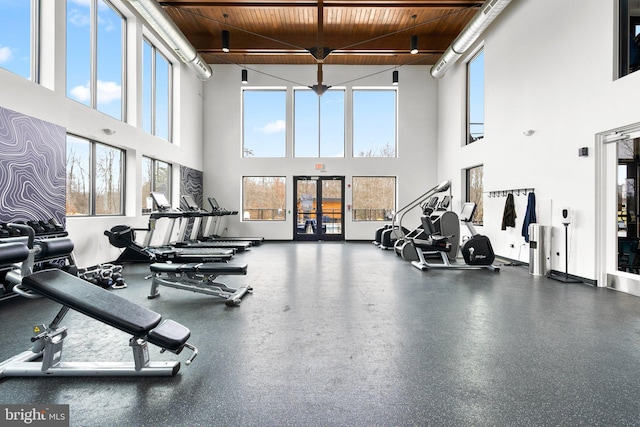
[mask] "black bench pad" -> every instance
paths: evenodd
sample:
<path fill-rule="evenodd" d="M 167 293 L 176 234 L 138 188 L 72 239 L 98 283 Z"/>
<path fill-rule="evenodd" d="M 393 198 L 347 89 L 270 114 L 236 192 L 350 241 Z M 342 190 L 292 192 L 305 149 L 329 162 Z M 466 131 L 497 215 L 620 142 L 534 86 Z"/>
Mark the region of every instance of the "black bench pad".
<path fill-rule="evenodd" d="M 17 242 L 13 242 L 11 243 L 4 243 L 0 244 L 0 265 L 10 264 L 23 261 L 29 256 L 29 250 L 27 245 L 23 243 Z"/>
<path fill-rule="evenodd" d="M 183 346 L 190 336 L 190 330 L 184 326 L 172 320 L 169 319 L 162 322 L 161 324 L 150 331 L 147 336 L 147 340 L 151 343 L 165 349 L 172 351 L 176 351 L 181 350 Z"/>
<path fill-rule="evenodd" d="M 247 264 L 234 264 L 211 262 L 207 263 L 196 263 L 178 264 L 156 263 L 150 265 L 150 271 L 160 273 L 191 273 L 208 274 L 231 275 L 247 275 Z"/>
<path fill-rule="evenodd" d="M 137 337 L 143 337 L 161 321 L 161 315 L 144 307 L 138 305 L 111 292 L 94 285 L 77 277 L 57 269 L 41 270 L 22 279 L 23 286 L 72 309 Z"/>

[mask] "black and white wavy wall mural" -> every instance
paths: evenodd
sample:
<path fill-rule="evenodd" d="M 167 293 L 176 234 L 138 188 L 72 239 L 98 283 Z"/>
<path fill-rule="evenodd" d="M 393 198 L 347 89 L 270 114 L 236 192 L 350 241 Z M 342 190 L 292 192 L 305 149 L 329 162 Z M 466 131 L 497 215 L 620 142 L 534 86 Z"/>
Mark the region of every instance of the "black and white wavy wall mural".
<path fill-rule="evenodd" d="M 196 202 L 201 207 L 203 207 L 203 172 L 183 166 L 181 166 L 180 169 L 181 180 L 180 191 L 180 195 L 191 195 Z"/>
<path fill-rule="evenodd" d="M 62 127 L 0 107 L 0 222 L 40 220 L 47 221 L 53 218 L 61 224 L 65 225 L 66 203 L 65 173 L 66 129 Z"/>
<path fill-rule="evenodd" d="M 180 166 L 180 204 L 183 209 L 187 209 L 182 200 L 182 195 L 191 195 L 201 209 L 203 206 L 203 172 L 183 166 Z M 187 236 L 191 236 L 194 224 L 191 220 L 187 225 L 186 232 Z"/>

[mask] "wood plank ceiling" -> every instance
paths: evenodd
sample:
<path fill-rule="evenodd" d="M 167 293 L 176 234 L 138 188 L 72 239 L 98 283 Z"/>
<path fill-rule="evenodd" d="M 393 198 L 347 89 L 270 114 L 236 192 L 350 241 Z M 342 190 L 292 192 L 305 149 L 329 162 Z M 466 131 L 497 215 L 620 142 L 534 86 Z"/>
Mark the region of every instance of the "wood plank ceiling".
<path fill-rule="evenodd" d="M 160 2 L 176 24 L 199 52 L 204 61 L 210 64 L 336 64 L 359 65 L 405 65 L 410 64 L 433 65 L 483 4 L 482 0 L 323 0 L 316 2 L 300 0 L 173 0 Z M 222 30 L 230 31 L 230 51 L 226 53 L 222 51 Z M 417 35 L 419 54 L 410 55 L 410 38 Z"/>

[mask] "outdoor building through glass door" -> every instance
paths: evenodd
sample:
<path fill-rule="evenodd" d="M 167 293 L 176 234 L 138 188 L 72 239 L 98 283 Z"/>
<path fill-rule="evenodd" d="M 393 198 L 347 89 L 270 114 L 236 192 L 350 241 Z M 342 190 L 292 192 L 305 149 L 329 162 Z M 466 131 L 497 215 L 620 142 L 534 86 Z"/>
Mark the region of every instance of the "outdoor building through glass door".
<path fill-rule="evenodd" d="M 344 240 L 344 177 L 319 177 L 299 176 L 294 178 L 295 221 L 294 240 L 303 241 L 334 240 Z"/>

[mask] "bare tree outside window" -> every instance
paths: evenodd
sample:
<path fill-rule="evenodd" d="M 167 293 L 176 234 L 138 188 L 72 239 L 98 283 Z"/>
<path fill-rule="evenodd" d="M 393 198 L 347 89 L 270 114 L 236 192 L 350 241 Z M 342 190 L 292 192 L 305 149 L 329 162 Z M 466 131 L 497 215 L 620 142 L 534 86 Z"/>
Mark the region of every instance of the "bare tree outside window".
<path fill-rule="evenodd" d="M 67 135 L 66 172 L 66 215 L 124 215 L 123 191 L 124 187 L 124 151 L 116 148 L 71 135 Z"/>
<path fill-rule="evenodd" d="M 366 150 L 362 150 L 357 153 L 357 157 L 395 157 L 395 145 L 390 142 L 388 142 L 382 146 L 369 148 Z"/>
<path fill-rule="evenodd" d="M 89 141 L 67 135 L 66 173 L 66 215 L 89 215 L 90 211 L 90 195 L 92 186 L 90 172 L 90 145 Z"/>
<path fill-rule="evenodd" d="M 355 221 L 381 221 L 390 220 L 393 216 L 395 209 L 395 201 L 396 177 L 354 177 L 352 181 L 352 219 Z"/>
<path fill-rule="evenodd" d="M 160 161 L 156 160 L 154 163 L 154 175 L 153 179 L 154 187 L 153 191 L 160 192 L 165 194 L 168 200 L 171 200 L 171 179 L 170 181 L 171 173 L 171 165 L 165 162 Z"/>
<path fill-rule="evenodd" d="M 96 144 L 96 186 L 95 191 L 96 197 L 96 206 L 95 213 L 98 215 L 107 215 L 122 214 L 123 197 L 121 184 L 122 166 L 122 151 L 111 147 L 100 144 Z"/>
<path fill-rule="evenodd" d="M 142 174 L 141 199 L 142 213 L 151 213 L 154 208 L 151 201 L 149 200 L 151 192 L 159 192 L 164 194 L 167 198 L 167 200 L 171 200 L 171 176 L 172 172 L 171 164 L 147 157 L 143 155 L 141 164 Z"/>
<path fill-rule="evenodd" d="M 141 171 L 142 175 L 141 180 L 142 184 L 141 189 L 141 199 L 142 213 L 150 213 L 152 210 L 152 206 L 148 203 L 148 199 L 152 190 L 153 170 L 153 161 L 151 158 L 142 156 L 142 160 Z"/>
<path fill-rule="evenodd" d="M 476 225 L 483 225 L 483 166 L 481 165 L 466 170 L 466 198 L 468 202 L 472 202 L 476 204 L 476 208 L 472 223 Z"/>
<path fill-rule="evenodd" d="M 242 219 L 245 221 L 259 221 L 268 220 L 285 221 L 286 187 L 286 177 L 243 177 L 243 184 Z"/>

